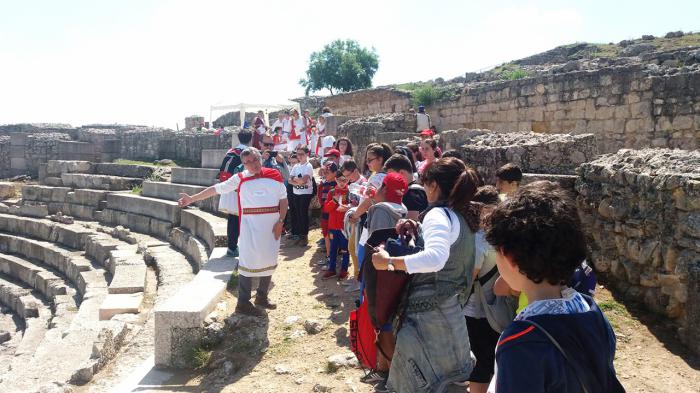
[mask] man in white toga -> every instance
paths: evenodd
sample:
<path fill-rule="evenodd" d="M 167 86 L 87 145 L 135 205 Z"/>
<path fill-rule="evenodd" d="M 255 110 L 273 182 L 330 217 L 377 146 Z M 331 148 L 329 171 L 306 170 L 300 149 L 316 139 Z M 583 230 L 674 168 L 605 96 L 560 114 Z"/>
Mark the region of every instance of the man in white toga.
<path fill-rule="evenodd" d="M 280 173 L 274 169 L 262 167 L 260 152 L 254 148 L 246 148 L 241 154 L 241 160 L 246 170 L 233 176 L 226 181 L 210 187 L 194 195 L 180 194 L 179 205 L 185 207 L 195 202 L 228 192 L 237 191 L 240 217 L 239 254 L 239 272 L 237 313 L 259 316 L 265 315 L 265 310 L 256 307 L 256 305 L 266 309 L 275 309 L 276 305 L 270 302 L 268 296 L 272 275 L 277 266 L 277 261 L 284 218 L 288 209 L 287 192 Z M 253 278 L 259 278 L 259 282 L 254 305 L 250 302 Z"/>

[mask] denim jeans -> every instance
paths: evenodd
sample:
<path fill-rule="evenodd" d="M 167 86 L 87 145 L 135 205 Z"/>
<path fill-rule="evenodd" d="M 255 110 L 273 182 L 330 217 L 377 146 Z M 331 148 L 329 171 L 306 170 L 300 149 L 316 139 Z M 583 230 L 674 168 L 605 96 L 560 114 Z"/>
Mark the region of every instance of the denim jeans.
<path fill-rule="evenodd" d="M 227 220 L 227 242 L 228 249 L 232 251 L 237 249 L 237 246 L 239 234 L 239 216 L 235 215 L 229 214 Z"/>
<path fill-rule="evenodd" d="M 341 271 L 347 272 L 349 265 L 348 241 L 343 234 L 341 230 L 329 230 L 331 239 L 329 261 L 329 271 L 334 272 L 337 270 L 337 259 L 338 251 L 340 250 L 342 256 Z"/>
<path fill-rule="evenodd" d="M 397 334 L 396 348 L 389 373 L 388 384 L 390 391 L 403 392 L 445 392 L 450 383 L 468 380 L 475 362 L 471 356 L 469 339 L 461 308 L 456 295 L 441 302 L 436 308 L 429 311 L 407 313 L 403 324 Z"/>

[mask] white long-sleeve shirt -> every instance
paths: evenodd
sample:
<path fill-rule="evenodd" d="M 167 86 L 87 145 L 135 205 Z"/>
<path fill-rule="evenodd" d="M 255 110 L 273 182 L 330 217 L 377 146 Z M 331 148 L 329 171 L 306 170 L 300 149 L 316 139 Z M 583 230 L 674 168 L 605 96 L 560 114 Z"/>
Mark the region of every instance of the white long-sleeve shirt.
<path fill-rule="evenodd" d="M 458 240 L 460 229 L 458 217 L 452 209 L 435 208 L 430 210 L 423 219 L 422 226 L 424 245 L 424 251 L 404 257 L 404 262 L 406 266 L 406 270 L 409 274 L 438 272 L 443 269 L 449 257 L 450 247 Z M 449 219 L 445 211 L 449 212 L 450 217 Z"/>

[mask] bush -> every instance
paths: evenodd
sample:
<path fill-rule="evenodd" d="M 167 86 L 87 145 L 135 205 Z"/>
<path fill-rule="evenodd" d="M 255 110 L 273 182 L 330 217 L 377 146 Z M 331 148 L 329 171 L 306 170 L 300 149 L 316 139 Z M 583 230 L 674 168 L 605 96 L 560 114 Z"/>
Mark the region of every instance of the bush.
<path fill-rule="evenodd" d="M 514 70 L 507 70 L 501 73 L 501 78 L 508 80 L 513 80 L 522 79 L 528 77 L 528 73 L 524 70 L 520 69 L 516 69 Z"/>
<path fill-rule="evenodd" d="M 415 105 L 418 106 L 418 105 L 429 106 L 440 99 L 441 95 L 439 91 L 432 85 L 424 85 L 414 90 L 413 95 L 413 100 Z"/>
<path fill-rule="evenodd" d="M 211 357 L 212 351 L 206 350 L 200 347 L 194 347 L 188 351 L 187 356 L 187 360 L 190 365 L 195 369 L 199 369 L 207 365 Z"/>

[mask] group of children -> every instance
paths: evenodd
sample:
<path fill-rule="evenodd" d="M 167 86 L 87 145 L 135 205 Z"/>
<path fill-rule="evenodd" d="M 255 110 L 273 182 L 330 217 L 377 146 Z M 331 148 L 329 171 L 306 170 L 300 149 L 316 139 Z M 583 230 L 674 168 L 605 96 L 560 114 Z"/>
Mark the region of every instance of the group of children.
<path fill-rule="evenodd" d="M 481 207 L 481 225 L 475 236 L 474 287 L 463 309 L 475 364 L 468 382 L 470 392 L 525 392 L 558 391 L 564 392 L 625 391 L 616 379 L 612 360 L 616 342 L 609 325 L 590 297 L 595 291 L 595 274 L 585 260 L 585 248 L 575 207 L 566 191 L 553 182 L 537 182 L 521 188 L 522 172 L 516 165 L 507 164 L 497 170 L 495 186 L 481 185 L 472 199 Z M 418 161 L 410 148 L 402 147 L 391 150 L 386 146 L 375 144 L 368 146 L 365 156 L 366 178 L 352 159 L 340 165 L 333 161 L 325 164 L 318 195 L 322 208 L 322 227 L 325 249 L 322 279 L 335 279 L 348 284 L 347 292 L 360 288 L 357 279 L 367 240 L 376 230 L 394 227 L 401 218 L 414 217 L 427 208 L 424 189 L 416 182 L 416 173 L 441 157 L 427 137 L 419 152 L 437 156 Z M 363 382 L 376 384 L 379 392 L 388 375 L 394 339 L 391 326 L 379 331 L 377 343 L 385 349 L 379 353 L 377 367 L 363 378 Z M 549 254 L 555 248 L 554 241 L 564 242 L 555 246 L 571 248 L 559 257 Z M 585 346 L 592 341 L 600 345 L 600 352 Z M 355 267 L 353 276 L 348 273 L 351 258 Z M 528 259 L 543 265 L 527 267 Z M 557 235 L 548 226 L 561 226 Z M 541 293 L 546 288 L 551 298 Z M 566 225 L 576 227 L 573 233 Z"/>

